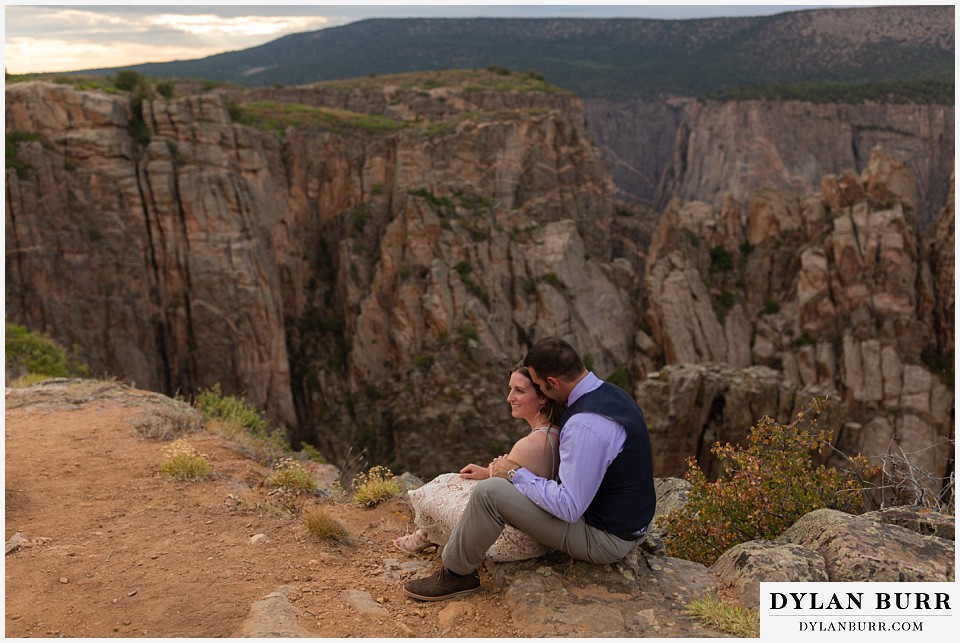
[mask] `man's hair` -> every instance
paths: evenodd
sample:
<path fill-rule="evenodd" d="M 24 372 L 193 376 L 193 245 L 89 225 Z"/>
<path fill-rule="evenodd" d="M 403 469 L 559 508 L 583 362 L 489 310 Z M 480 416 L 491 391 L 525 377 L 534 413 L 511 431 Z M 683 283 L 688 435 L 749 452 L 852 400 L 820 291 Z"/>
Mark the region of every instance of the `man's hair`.
<path fill-rule="evenodd" d="M 538 341 L 529 350 L 523 361 L 523 366 L 532 367 L 540 378 L 553 377 L 565 381 L 573 381 L 586 370 L 582 360 L 576 350 L 567 342 L 557 337 L 548 337 Z"/>

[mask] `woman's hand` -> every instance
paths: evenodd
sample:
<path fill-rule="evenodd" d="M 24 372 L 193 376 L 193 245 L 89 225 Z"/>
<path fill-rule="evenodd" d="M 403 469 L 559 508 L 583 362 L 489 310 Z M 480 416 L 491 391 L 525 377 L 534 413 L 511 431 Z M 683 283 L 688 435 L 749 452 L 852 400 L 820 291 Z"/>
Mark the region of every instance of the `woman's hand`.
<path fill-rule="evenodd" d="M 487 467 L 482 467 L 475 464 L 469 464 L 459 471 L 461 478 L 478 480 L 485 479 L 490 477 L 490 473 Z"/>

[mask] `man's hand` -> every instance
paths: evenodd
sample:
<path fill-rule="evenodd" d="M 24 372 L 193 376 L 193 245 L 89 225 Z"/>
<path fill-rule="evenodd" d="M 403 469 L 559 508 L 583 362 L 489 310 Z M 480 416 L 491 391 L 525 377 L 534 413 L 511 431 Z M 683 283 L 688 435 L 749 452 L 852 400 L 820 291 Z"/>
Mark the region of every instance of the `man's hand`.
<path fill-rule="evenodd" d="M 508 479 L 507 473 L 512 469 L 516 470 L 521 468 L 521 466 L 515 462 L 509 459 L 507 455 L 503 455 L 494 459 L 489 465 L 489 469 L 491 477 L 498 477 Z"/>
<path fill-rule="evenodd" d="M 482 467 L 475 464 L 468 464 L 459 471 L 461 478 L 479 480 L 488 478 L 491 475 L 487 467 Z"/>

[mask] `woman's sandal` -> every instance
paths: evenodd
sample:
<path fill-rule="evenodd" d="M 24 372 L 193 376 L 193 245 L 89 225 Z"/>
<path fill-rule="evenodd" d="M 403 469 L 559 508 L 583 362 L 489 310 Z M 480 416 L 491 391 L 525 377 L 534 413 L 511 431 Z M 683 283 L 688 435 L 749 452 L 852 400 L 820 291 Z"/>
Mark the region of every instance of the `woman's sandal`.
<path fill-rule="evenodd" d="M 427 539 L 425 532 L 419 529 L 414 532 L 404 536 L 398 537 L 394 542 L 395 546 L 402 551 L 409 554 L 415 554 L 435 545 Z"/>

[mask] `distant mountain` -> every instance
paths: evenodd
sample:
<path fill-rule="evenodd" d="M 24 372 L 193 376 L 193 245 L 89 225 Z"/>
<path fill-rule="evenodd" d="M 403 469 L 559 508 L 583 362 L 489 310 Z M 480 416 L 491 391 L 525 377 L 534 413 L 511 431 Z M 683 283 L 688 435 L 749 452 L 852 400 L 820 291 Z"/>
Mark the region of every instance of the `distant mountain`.
<path fill-rule="evenodd" d="M 587 98 L 651 97 L 666 94 L 700 97 L 716 91 L 778 83 L 864 83 L 918 81 L 953 84 L 955 73 L 954 6 L 901 6 L 872 8 L 808 10 L 761 17 L 686 20 L 594 19 L 372 19 L 323 30 L 291 35 L 254 48 L 192 60 L 147 64 L 125 67 L 153 77 L 187 77 L 226 81 L 252 86 L 295 84 L 421 70 L 499 66 L 544 74 L 549 81 Z M 119 68 L 72 72 L 101 75 L 116 72 Z"/>

